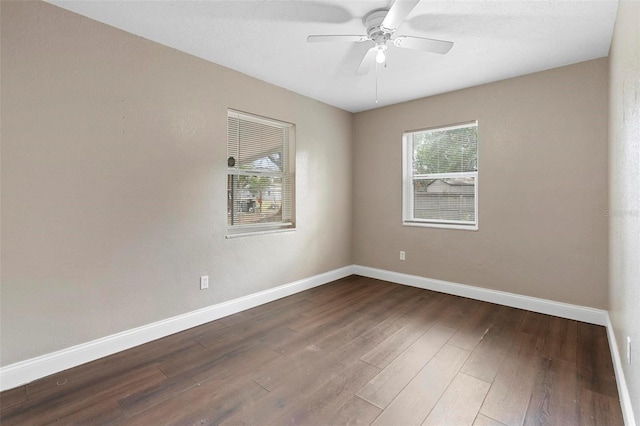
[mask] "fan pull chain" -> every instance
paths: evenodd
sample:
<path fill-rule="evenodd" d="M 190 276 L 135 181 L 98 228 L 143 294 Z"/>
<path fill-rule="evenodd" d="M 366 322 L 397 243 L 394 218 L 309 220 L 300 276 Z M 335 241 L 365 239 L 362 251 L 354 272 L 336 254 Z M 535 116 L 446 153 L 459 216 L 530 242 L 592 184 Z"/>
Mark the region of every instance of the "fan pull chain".
<path fill-rule="evenodd" d="M 375 70 L 375 103 L 378 104 L 378 64 L 376 61 Z"/>

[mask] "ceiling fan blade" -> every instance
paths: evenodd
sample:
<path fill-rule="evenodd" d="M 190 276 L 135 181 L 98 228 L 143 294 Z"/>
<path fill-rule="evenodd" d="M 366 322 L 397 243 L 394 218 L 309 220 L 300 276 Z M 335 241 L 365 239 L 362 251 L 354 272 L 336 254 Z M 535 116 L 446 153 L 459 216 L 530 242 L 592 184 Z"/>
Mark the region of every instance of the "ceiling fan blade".
<path fill-rule="evenodd" d="M 372 47 L 367 51 L 360 64 L 355 74 L 356 75 L 364 75 L 368 73 L 375 59 L 377 52 L 376 48 Z"/>
<path fill-rule="evenodd" d="M 389 32 L 395 31 L 419 2 L 421 0 L 396 0 L 391 7 L 381 24 L 382 27 Z"/>
<path fill-rule="evenodd" d="M 309 35 L 307 38 L 307 42 L 363 42 L 368 40 L 368 37 L 364 35 Z"/>
<path fill-rule="evenodd" d="M 393 40 L 393 43 L 396 47 L 414 49 L 440 54 L 445 54 L 450 51 L 454 44 L 453 42 L 424 38 L 408 36 L 399 36 Z"/>

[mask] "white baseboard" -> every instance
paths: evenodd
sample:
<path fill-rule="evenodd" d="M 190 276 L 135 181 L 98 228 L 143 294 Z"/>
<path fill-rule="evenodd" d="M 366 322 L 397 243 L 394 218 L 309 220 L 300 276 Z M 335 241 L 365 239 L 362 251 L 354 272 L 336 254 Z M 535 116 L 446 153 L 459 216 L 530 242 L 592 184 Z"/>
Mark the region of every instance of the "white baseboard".
<path fill-rule="evenodd" d="M 73 367 L 146 343 L 214 320 L 264 304 L 353 274 L 353 265 L 338 269 L 229 301 L 224 302 L 109 336 L 0 368 L 0 391 L 7 390 Z"/>
<path fill-rule="evenodd" d="M 607 312 L 606 317 L 606 326 L 609 343 L 614 369 L 619 396 L 625 425 L 628 426 L 636 426 L 634 415 L 629 392 L 626 383 L 624 372 L 622 366 L 622 360 L 618 348 L 614 330 L 609 314 Z"/>
<path fill-rule="evenodd" d="M 445 281 L 362 266 L 354 265 L 353 273 L 359 275 L 430 290 L 469 298 L 546 314 L 599 325 L 606 325 L 607 311 L 603 310 L 527 296 Z"/>
<path fill-rule="evenodd" d="M 626 419 L 634 414 L 630 411 L 630 402 L 609 318 L 607 311 L 505 292 L 449 282 L 356 265 L 350 265 L 345 267 L 236 299 L 218 304 L 126 331 L 0 368 L 0 391 L 7 390 L 73 367 L 185 330 L 248 309 L 355 274 L 363 276 L 504 305 L 581 321 L 606 326 L 609 333 L 616 374 L 619 379 L 618 384 Z M 632 426 L 636 423 L 626 423 Z"/>

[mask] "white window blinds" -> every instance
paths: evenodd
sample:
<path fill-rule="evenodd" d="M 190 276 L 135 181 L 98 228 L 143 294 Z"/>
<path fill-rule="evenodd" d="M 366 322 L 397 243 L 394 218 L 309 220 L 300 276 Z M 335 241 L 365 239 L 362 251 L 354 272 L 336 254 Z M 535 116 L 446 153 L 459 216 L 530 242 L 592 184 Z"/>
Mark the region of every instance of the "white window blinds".
<path fill-rule="evenodd" d="M 293 148 L 294 128 L 292 124 L 233 111 L 228 111 L 228 131 L 227 135 L 228 165 L 227 187 L 228 193 L 228 226 L 231 233 L 257 232 L 264 230 L 287 228 L 294 228 L 294 155 Z"/>
<path fill-rule="evenodd" d="M 478 151 L 477 122 L 462 124 L 432 129 L 408 132 L 403 135 L 403 168 L 404 174 L 403 197 L 403 223 L 407 225 L 419 225 L 477 229 L 478 159 Z"/>

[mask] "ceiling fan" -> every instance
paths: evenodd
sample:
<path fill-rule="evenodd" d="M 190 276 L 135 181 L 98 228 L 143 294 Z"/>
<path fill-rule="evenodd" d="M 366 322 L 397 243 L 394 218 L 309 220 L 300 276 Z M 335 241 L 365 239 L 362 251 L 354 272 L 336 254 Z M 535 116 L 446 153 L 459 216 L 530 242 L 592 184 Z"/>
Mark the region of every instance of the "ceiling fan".
<path fill-rule="evenodd" d="M 386 59 L 387 43 L 389 42 L 395 47 L 412 49 L 441 54 L 447 54 L 453 46 L 454 42 L 402 35 L 394 37 L 394 33 L 420 0 L 396 0 L 389 9 L 375 9 L 364 16 L 363 21 L 367 34 L 363 35 L 308 35 L 307 42 L 331 42 L 335 41 L 348 42 L 373 42 L 374 44 L 365 54 L 355 74 L 362 75 L 368 73 L 374 62 L 386 65 Z"/>

